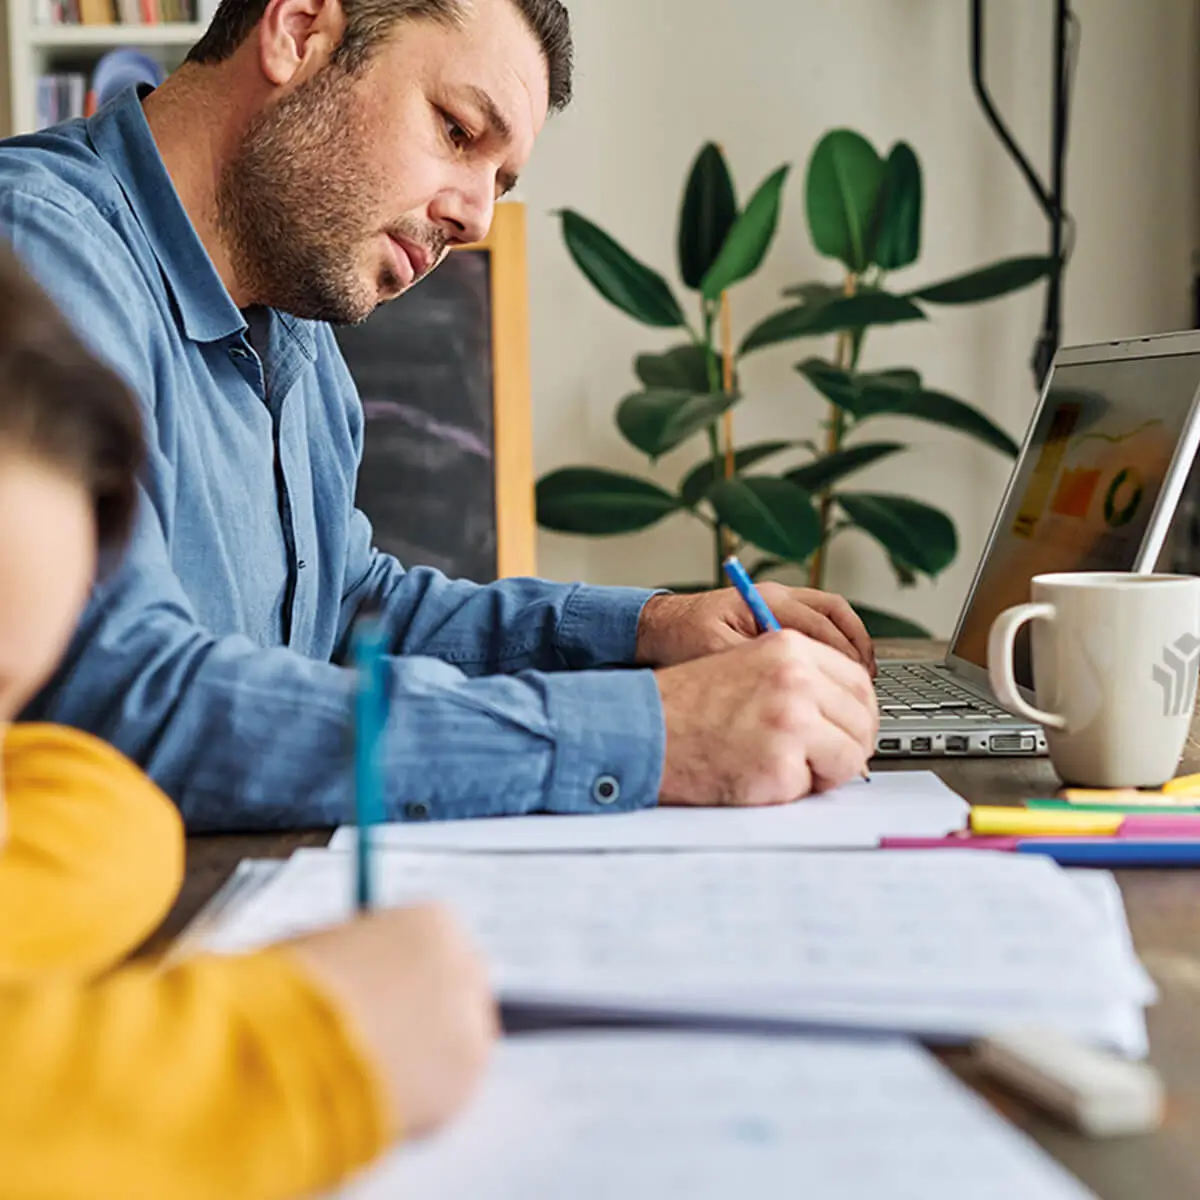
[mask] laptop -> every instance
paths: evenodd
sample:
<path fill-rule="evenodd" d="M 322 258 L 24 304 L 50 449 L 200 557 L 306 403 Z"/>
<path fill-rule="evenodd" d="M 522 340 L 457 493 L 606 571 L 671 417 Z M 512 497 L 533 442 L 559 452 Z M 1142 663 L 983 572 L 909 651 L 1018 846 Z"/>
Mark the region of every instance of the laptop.
<path fill-rule="evenodd" d="M 1006 608 L 1029 600 L 1032 577 L 1049 571 L 1154 571 L 1200 440 L 1200 330 L 1060 349 L 1044 386 L 944 659 L 940 662 L 881 661 L 876 684 L 881 712 L 877 756 L 1009 756 L 1045 754 L 1043 729 L 1004 710 L 987 683 L 987 638 L 993 620 Z M 1018 638 L 1014 660 L 1016 679 L 1027 699 L 1034 699 L 1028 626 Z"/>

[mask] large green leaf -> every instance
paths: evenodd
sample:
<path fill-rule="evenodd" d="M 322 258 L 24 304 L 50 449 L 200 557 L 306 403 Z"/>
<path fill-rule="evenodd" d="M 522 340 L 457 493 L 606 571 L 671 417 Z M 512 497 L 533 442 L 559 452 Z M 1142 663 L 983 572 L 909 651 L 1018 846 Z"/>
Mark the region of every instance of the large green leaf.
<path fill-rule="evenodd" d="M 887 271 L 903 268 L 914 262 L 919 257 L 922 213 L 922 180 L 920 163 L 908 143 L 898 142 L 893 146 L 886 163 L 876 222 L 874 251 L 871 257 L 880 268 Z"/>
<path fill-rule="evenodd" d="M 968 304 L 992 299 L 1027 287 L 1050 274 L 1054 260 L 1048 256 L 1028 256 L 1004 260 L 960 276 L 921 288 L 908 294 L 911 298 L 942 305 Z"/>
<path fill-rule="evenodd" d="M 685 189 L 678 227 L 678 258 L 681 277 L 688 288 L 698 289 L 705 274 L 715 261 L 738 214 L 734 185 L 724 156 L 716 144 L 708 143 L 700 151 L 693 165 Z"/>
<path fill-rule="evenodd" d="M 893 387 L 876 386 L 860 389 L 856 401 L 859 420 L 878 415 L 903 416 L 924 420 L 966 434 L 1015 459 L 1019 451 L 1017 443 L 1002 429 L 976 408 L 951 396 L 931 390 L 908 391 Z"/>
<path fill-rule="evenodd" d="M 922 381 L 920 373 L 910 368 L 890 368 L 872 372 L 858 372 L 855 377 L 859 388 L 886 387 L 910 392 L 919 389 Z"/>
<path fill-rule="evenodd" d="M 578 213 L 568 209 L 561 212 L 564 240 L 574 261 L 602 295 L 613 304 L 644 324 L 662 327 L 680 327 L 686 325 L 684 314 L 670 288 L 662 276 L 633 257 L 605 232 Z"/>
<path fill-rule="evenodd" d="M 761 266 L 777 230 L 781 193 L 789 168 L 783 165 L 766 179 L 753 196 L 730 230 L 716 259 L 705 275 L 701 285 L 702 294 L 709 300 L 717 300 L 724 291 L 751 275 Z"/>
<path fill-rule="evenodd" d="M 862 273 L 869 264 L 871 226 L 884 176 L 884 164 L 871 144 L 858 133 L 847 129 L 836 129 L 826 134 L 817 145 L 809 161 L 806 183 L 806 206 L 811 238 L 816 249 L 822 254 L 840 260 L 852 273 Z"/>
<path fill-rule="evenodd" d="M 958 546 L 956 529 L 951 519 L 941 511 L 909 497 L 890 494 L 864 493 L 837 493 L 834 498 L 850 520 L 875 539 L 892 558 L 913 570 L 932 577 L 944 570 L 955 558 Z"/>
<path fill-rule="evenodd" d="M 566 533 L 600 536 L 627 533 L 647 528 L 680 507 L 677 498 L 656 485 L 642 479 L 599 468 L 585 467 L 568 467 L 551 472 L 538 481 L 536 488 L 536 507 L 538 523 L 548 529 Z"/>
<path fill-rule="evenodd" d="M 808 305 L 815 307 L 844 297 L 845 293 L 844 286 L 813 282 L 789 286 L 782 291 L 782 295 L 799 299 Z"/>
<path fill-rule="evenodd" d="M 721 383 L 720 361 L 712 351 L 694 343 L 685 343 L 660 354 L 641 354 L 635 360 L 635 372 L 647 389 L 671 388 L 695 392 L 707 392 L 713 390 L 713 382 Z M 711 375 L 705 359 L 711 364 L 713 371 Z"/>
<path fill-rule="evenodd" d="M 685 505 L 692 508 L 703 499 L 717 477 L 712 459 L 708 458 L 690 471 L 680 484 L 679 495 Z M 790 441 L 769 441 L 736 449 L 734 456 L 734 469 L 739 473 L 746 468 L 768 457 L 793 447 L 798 443 Z"/>
<path fill-rule="evenodd" d="M 747 542 L 786 561 L 805 562 L 819 544 L 821 539 L 820 522 L 809 495 L 786 480 L 770 477 L 748 477 L 720 481 L 711 488 L 707 497 L 721 521 Z"/>
<path fill-rule="evenodd" d="M 819 493 L 854 472 L 905 449 L 904 444 L 892 442 L 863 443 L 842 449 L 785 473 L 783 477 L 811 494 Z"/>
<path fill-rule="evenodd" d="M 629 395 L 618 406 L 616 416 L 618 428 L 630 443 L 655 460 L 715 420 L 739 398 L 735 394 L 717 393 L 693 393 L 675 390 L 650 390 Z"/>
<path fill-rule="evenodd" d="M 769 317 L 751 330 L 741 345 L 739 353 L 744 354 L 774 344 L 803 337 L 817 336 L 848 329 L 853 329 L 925 319 L 925 315 L 919 307 L 907 298 L 884 292 L 867 292 L 851 297 L 846 297 L 816 306 L 805 304 L 784 310 Z"/>
<path fill-rule="evenodd" d="M 932 637 L 931 632 L 918 624 L 898 615 L 853 602 L 852 606 L 863 622 L 872 638 L 913 638 L 928 639 Z"/>
<path fill-rule="evenodd" d="M 828 401 L 856 418 L 859 411 L 859 398 L 856 380 L 852 374 L 824 360 L 817 358 L 809 358 L 796 365 L 795 369 L 817 389 Z"/>

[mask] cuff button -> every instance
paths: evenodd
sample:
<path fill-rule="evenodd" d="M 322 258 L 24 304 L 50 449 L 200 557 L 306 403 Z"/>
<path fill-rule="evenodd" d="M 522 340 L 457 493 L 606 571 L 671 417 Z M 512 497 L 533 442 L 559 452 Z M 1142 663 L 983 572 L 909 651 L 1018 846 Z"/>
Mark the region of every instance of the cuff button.
<path fill-rule="evenodd" d="M 404 813 L 407 818 L 411 820 L 425 820 L 430 817 L 431 809 L 429 803 L 424 801 L 413 801 L 406 804 L 404 809 Z"/>
<path fill-rule="evenodd" d="M 610 774 L 600 775 L 594 782 L 592 789 L 592 797 L 595 802 L 602 805 L 610 805 L 616 802 L 620 795 L 620 785 L 618 780 Z"/>

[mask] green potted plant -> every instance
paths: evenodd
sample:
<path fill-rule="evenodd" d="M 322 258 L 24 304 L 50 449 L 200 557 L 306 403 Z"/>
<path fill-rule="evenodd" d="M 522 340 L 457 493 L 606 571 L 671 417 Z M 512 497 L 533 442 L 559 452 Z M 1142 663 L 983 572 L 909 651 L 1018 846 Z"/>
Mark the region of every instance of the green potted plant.
<path fill-rule="evenodd" d="M 661 353 L 638 355 L 633 368 L 640 385 L 617 405 L 615 420 L 624 438 L 653 463 L 694 436 L 707 438 L 707 454 L 670 491 L 643 477 L 590 466 L 566 466 L 537 481 L 537 520 L 546 529 L 592 537 L 637 532 L 678 513 L 702 522 L 713 531 L 712 582 L 675 586 L 697 590 L 721 585 L 721 559 L 730 552 L 758 551 L 749 568 L 756 579 L 789 563 L 806 569 L 811 586 L 823 586 L 828 544 L 847 529 L 859 529 L 874 539 L 887 555 L 901 587 L 946 570 L 958 552 L 957 534 L 951 516 L 913 497 L 846 489 L 845 479 L 906 448 L 902 442 L 864 439 L 861 431 L 880 416 L 907 417 L 954 429 L 1012 457 L 1018 449 L 1012 439 L 976 407 L 928 386 L 912 367 L 860 368 L 866 332 L 874 326 L 926 320 L 928 307 L 977 303 L 1027 287 L 1050 273 L 1050 258 L 1031 255 L 1005 260 L 938 283 L 897 292 L 888 286 L 890 274 L 915 264 L 921 248 L 922 174 L 915 152 L 899 141 L 884 159 L 860 133 L 839 128 L 822 137 L 809 159 L 804 191 L 810 237 L 818 253 L 841 264 L 841 279 L 799 284 L 785 290 L 791 304 L 754 325 L 734 348 L 728 319 L 730 290 L 760 269 L 775 236 L 789 167 L 774 170 L 740 209 L 728 164 L 719 148 L 710 142 L 697 155 L 686 183 L 678 222 L 677 259 L 682 285 L 696 295 L 692 320 L 663 276 L 628 253 L 606 232 L 574 210 L 560 212 L 564 242 L 577 265 L 605 299 L 648 326 L 681 330 L 688 339 Z M 793 436 L 737 447 L 732 434 L 732 410 L 742 401 L 737 364 L 748 355 L 798 340 L 834 337 L 833 357 L 808 356 L 796 364 L 797 373 L 829 404 L 823 445 Z M 892 614 L 855 601 L 855 606 L 875 636 L 929 636 L 923 628 Z M 776 474 L 761 471 L 768 458 L 785 461 Z"/>

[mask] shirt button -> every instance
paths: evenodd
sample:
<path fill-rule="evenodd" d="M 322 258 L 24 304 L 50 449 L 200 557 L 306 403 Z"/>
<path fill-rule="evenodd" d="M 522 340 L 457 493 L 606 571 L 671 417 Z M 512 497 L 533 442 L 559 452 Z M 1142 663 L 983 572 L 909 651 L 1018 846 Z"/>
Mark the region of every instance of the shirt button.
<path fill-rule="evenodd" d="M 237 359 L 246 359 L 249 357 L 249 353 L 244 347 L 238 346 L 231 347 L 229 352 L 231 357 Z"/>
<path fill-rule="evenodd" d="M 611 805 L 618 800 L 620 793 L 620 785 L 618 780 L 610 774 L 605 774 L 598 777 L 594 782 L 592 788 L 592 797 L 595 802 L 602 805 Z"/>
<path fill-rule="evenodd" d="M 431 810 L 427 801 L 413 801 L 406 804 L 404 811 L 406 818 L 413 820 L 425 820 L 429 818 Z"/>

